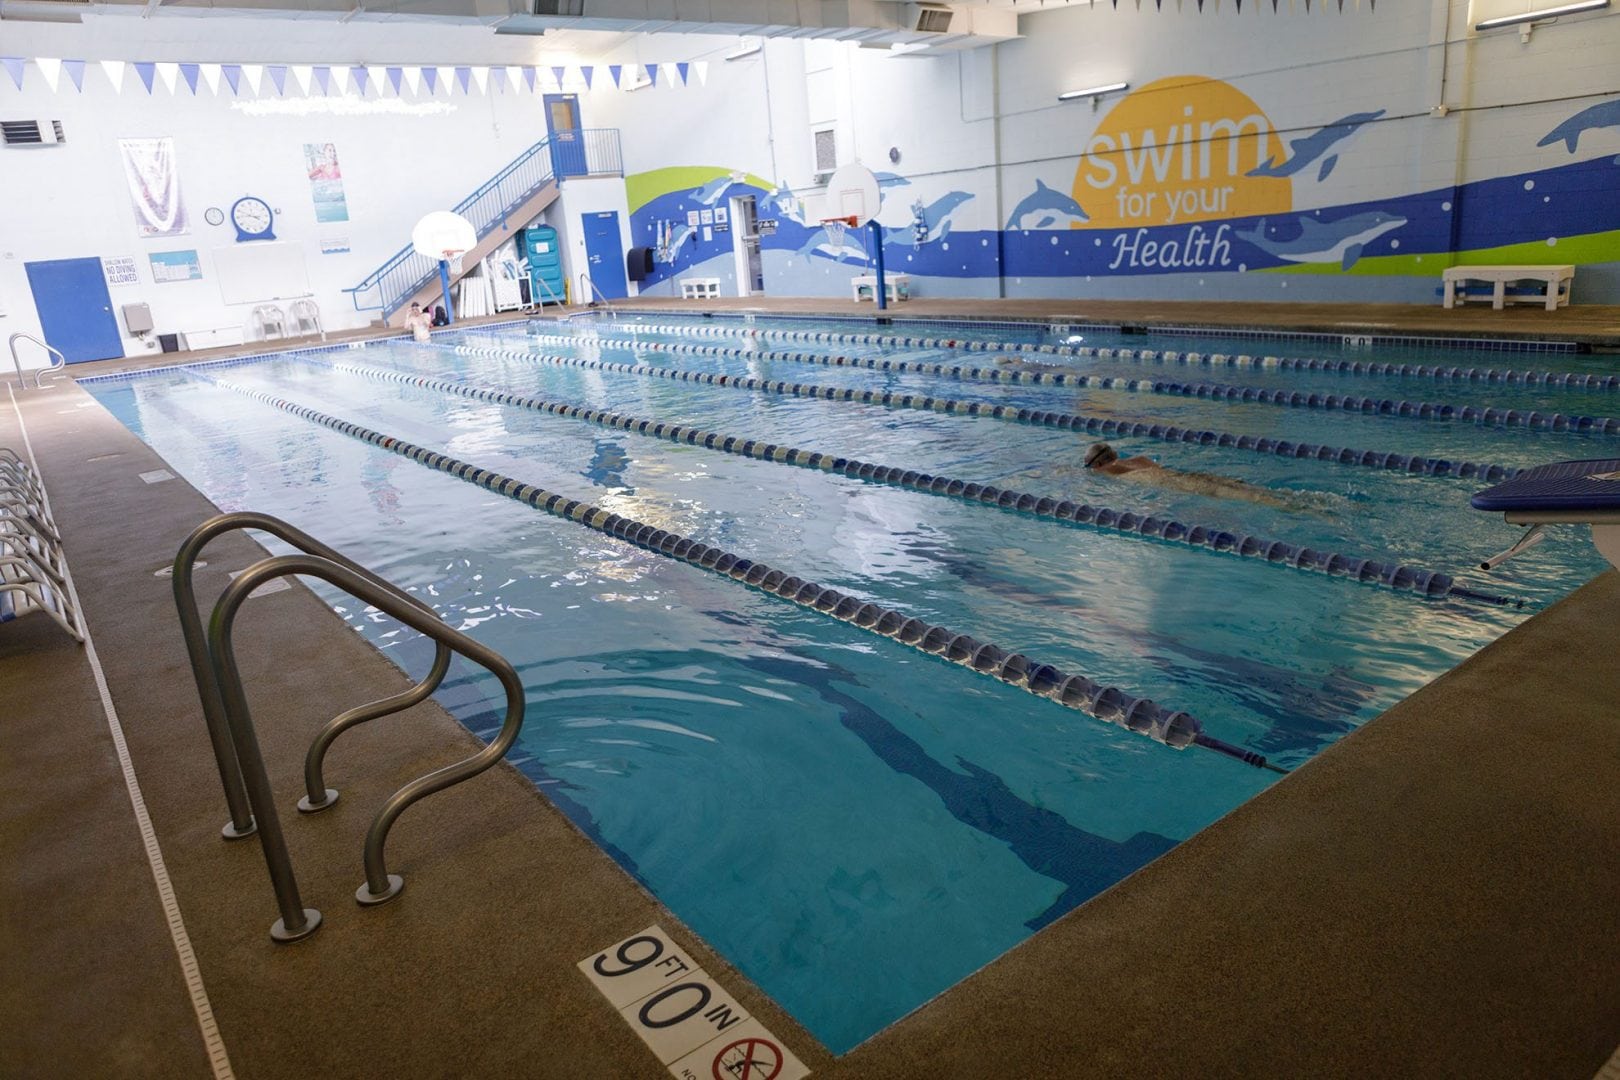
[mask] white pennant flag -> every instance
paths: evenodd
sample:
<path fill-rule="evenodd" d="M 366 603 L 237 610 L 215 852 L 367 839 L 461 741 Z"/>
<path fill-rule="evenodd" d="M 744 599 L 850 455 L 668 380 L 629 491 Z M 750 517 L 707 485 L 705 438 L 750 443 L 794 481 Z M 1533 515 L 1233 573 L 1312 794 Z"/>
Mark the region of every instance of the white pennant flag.
<path fill-rule="evenodd" d="M 660 81 L 666 89 L 678 88 L 679 84 L 678 70 L 674 62 L 664 62 L 659 65 L 660 71 Z"/>
<path fill-rule="evenodd" d="M 57 92 L 61 68 L 61 60 L 57 58 L 35 57 L 35 62 L 52 92 Z"/>
<path fill-rule="evenodd" d="M 412 96 L 418 96 L 421 80 L 421 68 L 416 66 L 404 66 L 403 71 L 404 82 Z"/>
<path fill-rule="evenodd" d="M 515 93 L 521 90 L 523 83 L 523 77 L 520 65 L 508 65 L 505 69 L 506 77 L 511 91 Z"/>
<path fill-rule="evenodd" d="M 330 70 L 334 89 L 339 97 L 344 96 L 349 92 L 351 75 L 348 64 L 332 65 Z"/>
<path fill-rule="evenodd" d="M 121 93 L 122 83 L 126 66 L 124 61 L 112 60 L 104 60 L 99 62 L 102 69 L 111 83 L 115 93 Z"/>
<path fill-rule="evenodd" d="M 257 64 L 241 64 L 242 83 L 246 85 L 255 97 L 259 96 L 260 88 L 264 71 L 263 65 Z"/>
<path fill-rule="evenodd" d="M 707 61 L 697 61 L 692 64 L 692 69 L 696 76 L 700 86 L 706 86 L 709 66 Z"/>
<path fill-rule="evenodd" d="M 308 96 L 312 82 L 313 70 L 312 65 L 290 65 L 289 68 L 304 95 Z"/>
<path fill-rule="evenodd" d="M 178 64 L 174 62 L 157 62 L 155 66 L 156 72 L 169 92 L 173 94 L 176 88 L 179 72 Z"/>
<path fill-rule="evenodd" d="M 452 96 L 456 78 L 454 66 L 441 66 L 437 67 L 438 75 L 438 85 L 444 87 L 447 96 Z"/>
<path fill-rule="evenodd" d="M 221 65 L 216 63 L 202 63 L 199 67 L 202 80 L 208 88 L 211 93 L 217 95 L 222 73 Z"/>
<path fill-rule="evenodd" d="M 489 75 L 489 68 L 482 66 L 472 66 L 471 71 L 472 79 L 477 88 L 480 93 L 487 93 L 488 89 Z"/>

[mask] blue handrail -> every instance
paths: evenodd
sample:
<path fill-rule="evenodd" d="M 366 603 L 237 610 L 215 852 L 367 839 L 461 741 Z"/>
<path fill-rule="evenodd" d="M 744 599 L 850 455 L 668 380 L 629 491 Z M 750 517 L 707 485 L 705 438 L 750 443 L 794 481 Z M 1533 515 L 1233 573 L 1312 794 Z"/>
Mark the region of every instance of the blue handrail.
<path fill-rule="evenodd" d="M 622 155 L 618 129 L 583 129 L 557 133 L 534 144 L 454 207 L 455 212 L 470 220 L 480 241 L 497 228 L 507 228 L 509 215 L 546 185 L 570 176 L 601 175 L 622 175 Z M 342 291 L 349 293 L 357 311 L 378 310 L 387 318 L 438 273 L 438 262 L 405 245 L 358 285 Z M 375 293 L 363 304 L 362 294 Z"/>

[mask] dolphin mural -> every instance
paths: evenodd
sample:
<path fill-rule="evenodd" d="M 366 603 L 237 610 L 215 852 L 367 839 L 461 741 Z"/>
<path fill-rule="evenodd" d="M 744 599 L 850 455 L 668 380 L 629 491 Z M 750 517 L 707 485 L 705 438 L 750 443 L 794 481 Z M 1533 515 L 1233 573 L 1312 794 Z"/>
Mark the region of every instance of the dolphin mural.
<path fill-rule="evenodd" d="M 961 206 L 975 197 L 971 193 L 952 191 L 924 207 L 919 200 L 914 206 L 914 224 L 886 230 L 886 242 L 916 247 L 945 238 L 951 230 L 953 213 Z"/>
<path fill-rule="evenodd" d="M 1587 131 L 1609 127 L 1620 127 L 1620 100 L 1613 100 L 1589 107 L 1575 114 L 1557 126 L 1536 144 L 1540 147 L 1563 141 L 1571 154 L 1576 152 L 1581 135 Z"/>
<path fill-rule="evenodd" d="M 803 223 L 799 201 L 789 188 L 785 182 L 781 182 L 777 189 L 764 196 L 760 202 L 761 213 L 766 216 L 773 216 Z"/>
<path fill-rule="evenodd" d="M 746 173 L 735 171 L 717 178 L 690 192 L 690 198 L 701 205 L 710 206 L 717 202 L 731 185 L 745 181 Z"/>
<path fill-rule="evenodd" d="M 826 227 L 814 229 L 796 253 L 808 261 L 816 254 L 841 262 L 847 260 L 865 262 L 869 258 L 856 229 L 844 229 L 841 237 L 835 239 Z"/>
<path fill-rule="evenodd" d="M 1286 177 L 1295 175 L 1320 158 L 1322 163 L 1317 176 L 1319 182 L 1326 179 L 1338 161 L 1339 144 L 1353 136 L 1366 124 L 1384 115 L 1385 110 L 1351 114 L 1334 121 L 1313 133 L 1290 141 L 1290 157 L 1284 162 L 1271 161 L 1248 172 L 1248 177 Z"/>
<path fill-rule="evenodd" d="M 668 247 L 671 254 L 670 262 L 673 262 L 686 242 L 692 237 L 696 230 L 692 226 L 683 223 L 676 227 L 670 235 Z"/>
<path fill-rule="evenodd" d="M 1361 256 L 1365 246 L 1373 240 L 1407 224 L 1407 218 L 1376 211 L 1352 215 L 1332 222 L 1321 221 L 1309 215 L 1298 217 L 1299 235 L 1292 240 L 1278 241 L 1267 238 L 1267 220 L 1262 218 L 1252 231 L 1234 230 L 1234 235 L 1276 258 L 1292 263 L 1340 263 L 1342 271 L 1350 269 Z"/>
<path fill-rule="evenodd" d="M 1009 230 L 1036 230 L 1071 227 L 1088 221 L 1089 217 L 1072 197 L 1037 180 L 1035 191 L 1016 204 L 1005 227 Z"/>
<path fill-rule="evenodd" d="M 874 175 L 881 192 L 890 188 L 910 185 L 910 180 L 899 174 L 887 172 L 879 172 Z"/>

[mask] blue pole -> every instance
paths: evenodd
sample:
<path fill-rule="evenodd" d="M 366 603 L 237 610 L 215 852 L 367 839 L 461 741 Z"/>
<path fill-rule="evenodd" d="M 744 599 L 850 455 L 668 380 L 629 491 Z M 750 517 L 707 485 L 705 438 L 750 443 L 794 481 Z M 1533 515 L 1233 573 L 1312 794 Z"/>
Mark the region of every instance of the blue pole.
<path fill-rule="evenodd" d="M 454 314 L 451 296 L 451 284 L 449 274 L 449 263 L 447 259 L 440 259 L 439 268 L 444 304 L 448 321 L 453 322 Z"/>
<path fill-rule="evenodd" d="M 873 242 L 875 269 L 875 299 L 878 309 L 883 310 L 887 308 L 884 263 L 882 244 L 882 227 L 875 219 L 868 222 L 873 238 Z"/>

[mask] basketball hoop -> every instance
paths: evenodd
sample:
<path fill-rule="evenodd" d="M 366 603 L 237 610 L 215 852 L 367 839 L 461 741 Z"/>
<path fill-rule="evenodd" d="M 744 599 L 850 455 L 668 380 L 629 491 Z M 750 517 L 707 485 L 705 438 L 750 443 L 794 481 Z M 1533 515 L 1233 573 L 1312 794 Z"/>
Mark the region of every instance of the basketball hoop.
<path fill-rule="evenodd" d="M 842 248 L 846 228 L 858 227 L 858 218 L 855 214 L 821 219 L 821 224 L 826 230 L 829 242 L 835 248 Z"/>

